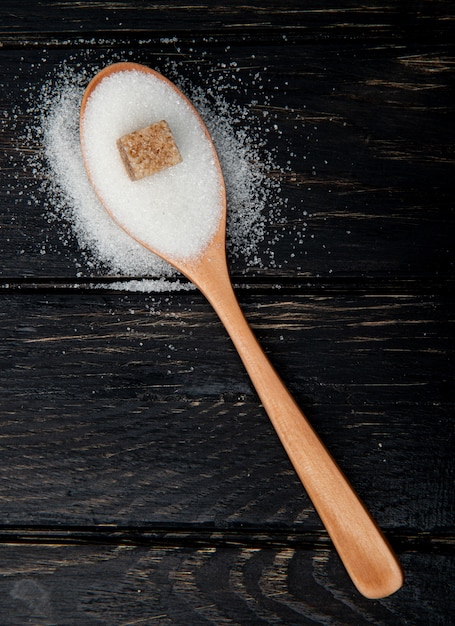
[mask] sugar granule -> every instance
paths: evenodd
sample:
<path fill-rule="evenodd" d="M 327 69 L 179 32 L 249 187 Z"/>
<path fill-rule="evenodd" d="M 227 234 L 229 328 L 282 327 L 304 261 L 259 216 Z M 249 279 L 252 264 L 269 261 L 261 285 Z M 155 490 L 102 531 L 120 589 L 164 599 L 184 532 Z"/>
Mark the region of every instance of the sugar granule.
<path fill-rule="evenodd" d="M 43 146 L 43 153 L 34 158 L 32 166 L 37 175 L 42 177 L 50 217 L 69 224 L 78 242 L 87 267 L 113 275 L 137 277 L 145 276 L 156 280 L 141 284 L 151 291 L 164 291 L 175 282 L 173 268 L 125 234 L 108 215 L 95 194 L 86 174 L 81 155 L 79 136 L 79 110 L 83 92 L 91 76 L 86 70 L 74 69 L 65 65 L 56 69 L 43 86 L 34 112 L 41 115 L 35 134 Z M 264 142 L 249 125 L 248 116 L 252 114 L 246 109 L 226 100 L 215 84 L 206 91 L 195 87 L 180 77 L 179 85 L 197 108 L 210 132 L 216 147 L 224 175 L 228 204 L 227 245 L 230 258 L 241 258 L 245 270 L 274 264 L 273 250 L 269 247 L 261 252 L 266 258 L 259 256 L 259 250 L 267 231 L 267 221 L 270 217 L 270 206 L 274 207 L 274 222 L 279 214 L 282 202 L 279 181 L 269 175 L 270 170 L 278 170 L 270 153 L 259 152 Z M 169 78 L 179 83 L 176 68 L 170 68 L 176 75 Z"/>

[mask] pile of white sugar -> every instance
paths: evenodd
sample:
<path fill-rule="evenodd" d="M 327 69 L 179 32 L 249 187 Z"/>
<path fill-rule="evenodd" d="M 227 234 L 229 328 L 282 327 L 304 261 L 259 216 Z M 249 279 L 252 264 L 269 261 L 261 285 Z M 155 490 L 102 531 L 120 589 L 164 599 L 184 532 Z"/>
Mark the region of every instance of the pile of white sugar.
<path fill-rule="evenodd" d="M 86 167 L 98 195 L 113 217 L 131 236 L 165 257 L 181 260 L 196 259 L 209 244 L 220 222 L 224 200 L 224 187 L 213 146 L 192 106 L 166 81 L 154 74 L 134 69 L 125 69 L 105 76 L 88 98 L 81 123 L 81 136 Z M 181 155 L 182 162 L 136 181 L 130 179 L 117 147 L 117 140 L 122 136 L 155 123 L 165 120 L 168 124 Z"/>
<path fill-rule="evenodd" d="M 49 222 L 49 235 L 39 244 L 41 253 L 58 251 L 50 233 L 57 229 L 65 250 L 75 236 L 79 247 L 79 257 L 74 259 L 79 279 L 87 274 L 130 277 L 131 289 L 151 292 L 192 288 L 172 267 L 138 243 L 117 225 L 100 202 L 87 175 L 81 152 L 79 126 L 79 116 L 82 97 L 87 85 L 100 68 L 68 63 L 55 67 L 37 94 L 30 91 L 23 98 L 30 103 L 27 113 L 39 121 L 28 129 L 28 144 L 38 143 L 38 151 L 29 158 L 29 165 L 35 178 L 42 181 L 38 201 L 45 209 Z M 240 266 L 245 271 L 275 266 L 274 247 L 281 232 L 282 208 L 286 201 L 282 198 L 277 166 L 265 138 L 272 119 L 263 110 L 259 119 L 248 106 L 236 104 L 232 97 L 225 99 L 226 87 L 232 82 L 233 94 L 238 87 L 237 67 L 229 78 L 224 69 L 217 79 L 216 72 L 207 88 L 195 87 L 181 76 L 181 67 L 169 64 L 164 71 L 183 91 L 199 112 L 213 139 L 223 172 L 227 198 L 227 244 L 229 260 L 240 259 Z M 216 227 L 216 205 L 219 189 L 215 186 L 210 190 L 198 190 L 202 194 L 210 193 L 211 203 L 206 207 L 212 214 L 203 218 L 203 234 L 194 249 L 199 248 Z M 160 173 L 169 177 L 177 176 L 181 164 Z M 197 180 L 205 187 L 208 175 L 206 169 L 203 177 L 194 176 L 191 185 Z M 178 128 L 171 127 L 180 149 L 187 149 L 180 144 Z M 138 118 L 143 114 L 137 110 L 138 119 L 131 125 L 136 128 L 146 125 Z M 101 117 L 110 116 L 111 101 Z M 134 96 L 139 110 L 145 103 Z M 121 136 L 122 132 L 119 126 L 114 134 Z M 141 185 L 142 181 L 136 181 L 130 185 Z M 210 162 L 209 151 L 204 162 Z M 164 118 L 169 120 L 167 107 Z M 123 288 L 128 288 L 128 283 L 122 282 Z M 141 237 L 144 224 L 141 219 Z M 148 180 L 142 187 L 150 186 Z M 116 177 L 109 174 L 110 181 Z M 192 254 L 190 247 L 186 252 Z"/>

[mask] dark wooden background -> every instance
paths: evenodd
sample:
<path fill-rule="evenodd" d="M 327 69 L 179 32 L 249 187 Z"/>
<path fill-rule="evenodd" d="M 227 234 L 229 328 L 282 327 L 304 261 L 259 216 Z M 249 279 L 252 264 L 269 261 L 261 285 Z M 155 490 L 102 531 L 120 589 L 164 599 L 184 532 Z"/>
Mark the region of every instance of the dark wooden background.
<path fill-rule="evenodd" d="M 454 4 L 442 0 L 411 2 L 282 2 L 240 3 L 51 2 L 26 0 L 0 3 L 1 123 L 0 266 L 0 626 L 32 624 L 223 624 L 452 625 L 455 609 L 453 412 L 454 408 Z M 355 591 L 276 437 L 233 348 L 207 302 L 196 292 L 142 294 L 110 289 L 104 276 L 75 266 L 80 253 L 75 242 L 63 246 L 57 226 L 48 225 L 45 215 L 46 198 L 30 168 L 17 167 L 21 157 L 37 149 L 22 137 L 32 118 L 23 99 L 29 85 L 32 93 L 60 63 L 93 65 L 118 59 L 131 50 L 133 59 L 160 69 L 170 57 L 178 63 L 180 74 L 203 86 L 223 72 L 223 64 L 238 63 L 245 89 L 227 97 L 246 104 L 258 99 L 251 115 L 258 114 L 269 97 L 282 135 L 267 140 L 284 168 L 291 149 L 296 155 L 280 181 L 282 195 L 289 199 L 282 236 L 274 251 L 283 268 L 246 269 L 237 258 L 229 260 L 240 303 L 270 358 L 395 548 L 405 569 L 406 585 L 394 595 L 381 601 L 367 601 Z M 308 238 L 290 257 L 290 224 L 301 224 L 308 221 Z M 256 93 L 251 75 L 263 74 L 263 94 Z"/>

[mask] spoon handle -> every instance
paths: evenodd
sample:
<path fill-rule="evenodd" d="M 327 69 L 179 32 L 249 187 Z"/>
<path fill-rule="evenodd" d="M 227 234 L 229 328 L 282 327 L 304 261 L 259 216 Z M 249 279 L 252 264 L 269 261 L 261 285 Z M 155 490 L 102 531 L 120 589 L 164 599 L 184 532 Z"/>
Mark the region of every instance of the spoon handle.
<path fill-rule="evenodd" d="M 359 498 L 301 411 L 265 355 L 244 317 L 232 288 L 229 276 L 218 268 L 215 281 L 213 275 L 208 284 L 199 285 L 217 313 L 230 336 L 240 356 L 265 409 L 300 479 L 331 538 L 353 582 L 361 593 L 368 598 L 379 598 L 387 596 L 399 589 L 403 583 L 402 570 L 391 548 Z"/>

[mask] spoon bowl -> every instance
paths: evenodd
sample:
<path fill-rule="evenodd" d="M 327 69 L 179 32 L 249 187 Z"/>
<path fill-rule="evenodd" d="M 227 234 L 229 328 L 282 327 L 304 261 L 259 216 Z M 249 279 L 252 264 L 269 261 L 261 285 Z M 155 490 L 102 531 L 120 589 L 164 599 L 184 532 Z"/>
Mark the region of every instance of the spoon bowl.
<path fill-rule="evenodd" d="M 219 187 L 219 204 L 216 208 L 218 220 L 214 233 L 198 255 L 179 258 L 178 253 L 167 254 L 138 234 L 126 217 L 119 216 L 99 193 L 103 206 L 120 227 L 144 246 L 168 262 L 195 284 L 211 304 L 228 332 L 241 358 L 262 403 L 300 479 L 332 540 L 349 575 L 359 591 L 368 598 L 383 598 L 398 590 L 403 583 L 403 574 L 396 557 L 380 530 L 286 388 L 261 348 L 240 309 L 230 281 L 225 252 L 226 206 L 225 190 L 221 168 L 209 133 L 195 108 L 173 83 L 150 68 L 134 63 L 125 62 L 109 66 L 95 76 L 86 89 L 81 106 L 81 144 L 88 175 L 98 193 L 97 185 L 92 179 L 86 156 L 85 116 L 88 102 L 103 80 L 120 72 L 142 72 L 161 81 L 170 88 L 173 95 L 189 106 L 212 150 Z"/>

